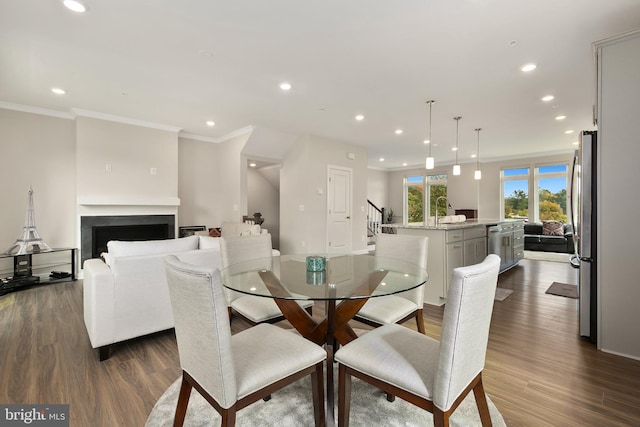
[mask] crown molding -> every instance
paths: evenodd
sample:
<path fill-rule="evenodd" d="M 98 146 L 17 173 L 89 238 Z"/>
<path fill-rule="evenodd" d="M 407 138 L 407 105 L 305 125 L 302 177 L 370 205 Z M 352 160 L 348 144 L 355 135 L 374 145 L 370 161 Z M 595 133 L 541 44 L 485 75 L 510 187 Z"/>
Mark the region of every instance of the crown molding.
<path fill-rule="evenodd" d="M 241 135 L 252 132 L 256 127 L 252 125 L 247 126 L 231 132 L 220 137 L 208 137 L 184 132 L 180 132 L 178 136 L 183 138 L 201 141 L 215 143 L 221 143 Z"/>
<path fill-rule="evenodd" d="M 87 110 L 75 108 L 71 108 L 74 117 L 86 117 L 98 119 L 120 123 L 143 127 L 159 130 L 167 131 L 176 133 L 180 132 L 181 128 L 172 126 L 139 120 L 121 116 L 113 115 Z"/>
<path fill-rule="evenodd" d="M 0 108 L 5 109 L 29 113 L 48 116 L 65 119 L 72 120 L 75 118 L 73 114 L 57 110 L 54 110 L 26 105 L 10 103 L 2 101 L 0 101 Z"/>
<path fill-rule="evenodd" d="M 195 134 L 191 134 L 182 131 L 178 133 L 178 137 L 188 139 L 201 141 L 206 142 L 215 143 L 219 143 L 220 141 L 216 138 L 203 136 Z"/>
<path fill-rule="evenodd" d="M 247 126 L 231 132 L 218 138 L 217 137 L 218 142 L 223 142 L 230 139 L 237 137 L 246 133 L 250 133 L 254 131 L 255 127 L 254 125 L 249 125 Z"/>

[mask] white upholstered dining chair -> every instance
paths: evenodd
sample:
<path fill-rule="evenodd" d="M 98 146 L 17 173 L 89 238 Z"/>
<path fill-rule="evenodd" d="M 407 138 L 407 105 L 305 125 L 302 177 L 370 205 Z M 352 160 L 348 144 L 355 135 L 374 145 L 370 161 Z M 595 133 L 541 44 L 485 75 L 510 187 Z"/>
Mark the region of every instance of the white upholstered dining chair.
<path fill-rule="evenodd" d="M 453 269 L 452 282 L 449 288 L 443 317 L 440 341 L 395 324 L 388 324 L 367 333 L 336 351 L 335 358 L 339 364 L 339 393 L 338 418 L 340 427 L 347 427 L 349 422 L 350 388 L 351 375 L 356 377 L 432 413 L 435 426 L 448 426 L 450 417 L 469 392 L 473 390 L 483 427 L 490 426 L 491 420 L 482 382 L 482 378 L 500 260 L 498 256 L 490 254 L 479 264 Z"/>
<path fill-rule="evenodd" d="M 394 295 L 370 298 L 360 310 L 354 319 L 371 326 L 378 326 L 391 323 L 402 323 L 412 318 L 416 318 L 418 332 L 425 333 L 423 317 L 424 291 L 424 284 L 409 291 Z M 427 266 L 428 242 L 428 237 L 420 236 L 389 234 L 379 234 L 376 239 L 375 256 L 401 260 L 418 265 L 426 270 Z"/>
<path fill-rule="evenodd" d="M 165 265 L 182 373 L 182 382 L 177 403 L 174 426 L 182 426 L 188 407 L 190 393 L 193 387 L 222 415 L 222 426 L 235 426 L 236 412 L 254 402 L 307 375 L 311 375 L 315 427 L 325 425 L 323 374 L 323 363 L 326 358 L 325 350 L 308 340 L 274 325 L 263 324 L 252 327 L 232 336 L 227 311 L 227 305 L 218 269 L 187 264 L 172 255 L 165 257 Z"/>
<path fill-rule="evenodd" d="M 259 235 L 220 237 L 221 261 L 223 267 L 242 262 L 257 259 L 271 259 L 273 254 L 271 234 L 260 234 Z M 225 288 L 228 304 L 229 316 L 234 312 L 238 314 L 254 325 L 260 323 L 274 323 L 285 319 L 283 314 L 273 299 L 238 293 Z M 314 303 L 310 301 L 301 300 L 297 302 L 311 314 Z M 272 265 L 265 265 L 265 268 L 270 269 Z"/>

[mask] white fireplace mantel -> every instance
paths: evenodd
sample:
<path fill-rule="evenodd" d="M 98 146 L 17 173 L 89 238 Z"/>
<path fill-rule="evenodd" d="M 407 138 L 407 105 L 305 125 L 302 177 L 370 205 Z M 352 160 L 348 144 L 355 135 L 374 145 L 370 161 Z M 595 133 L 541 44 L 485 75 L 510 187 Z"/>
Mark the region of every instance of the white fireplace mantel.
<path fill-rule="evenodd" d="M 175 207 L 180 206 L 180 199 L 177 197 L 150 197 L 140 196 L 124 197 L 102 196 L 82 196 L 78 198 L 78 205 L 83 206 L 171 206 Z"/>

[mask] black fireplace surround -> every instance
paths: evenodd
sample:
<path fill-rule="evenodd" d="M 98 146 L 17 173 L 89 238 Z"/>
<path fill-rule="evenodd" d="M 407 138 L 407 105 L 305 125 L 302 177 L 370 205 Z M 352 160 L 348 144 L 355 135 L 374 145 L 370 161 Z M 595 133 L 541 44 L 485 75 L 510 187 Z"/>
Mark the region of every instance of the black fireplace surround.
<path fill-rule="evenodd" d="M 99 258 L 101 253 L 107 251 L 107 242 L 111 240 L 137 241 L 146 240 L 161 240 L 175 237 L 175 215 L 131 215 L 127 216 L 81 216 L 81 264 L 87 259 Z"/>

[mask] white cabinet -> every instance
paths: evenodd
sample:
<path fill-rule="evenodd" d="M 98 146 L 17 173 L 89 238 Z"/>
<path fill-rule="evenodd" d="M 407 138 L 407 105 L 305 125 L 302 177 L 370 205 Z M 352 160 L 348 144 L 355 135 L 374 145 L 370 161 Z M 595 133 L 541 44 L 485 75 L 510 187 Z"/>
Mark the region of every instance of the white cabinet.
<path fill-rule="evenodd" d="M 464 242 L 464 265 L 471 265 L 479 263 L 483 261 L 487 254 L 487 246 L 486 227 L 482 226 L 483 227 L 476 227 L 463 230 Z"/>
<path fill-rule="evenodd" d="M 429 237 L 429 242 L 427 262 L 427 270 L 429 274 L 429 280 L 425 290 L 425 302 L 430 304 L 441 305 L 446 297 L 453 269 L 458 267 L 475 264 L 482 261 L 486 256 L 487 251 L 486 242 L 486 225 L 472 225 L 474 226 L 461 227 L 453 229 L 435 228 L 398 228 L 398 234 L 420 235 Z"/>

